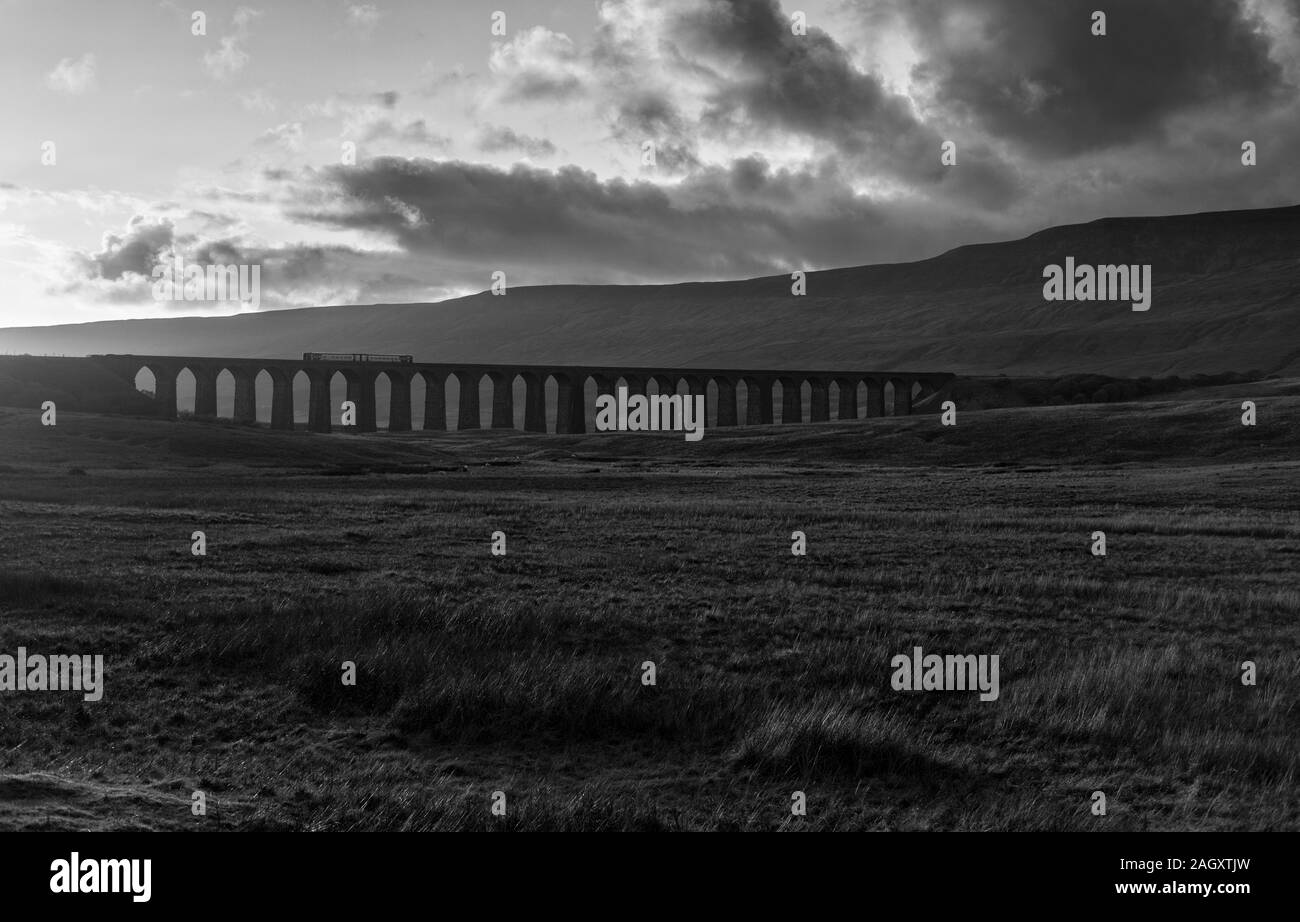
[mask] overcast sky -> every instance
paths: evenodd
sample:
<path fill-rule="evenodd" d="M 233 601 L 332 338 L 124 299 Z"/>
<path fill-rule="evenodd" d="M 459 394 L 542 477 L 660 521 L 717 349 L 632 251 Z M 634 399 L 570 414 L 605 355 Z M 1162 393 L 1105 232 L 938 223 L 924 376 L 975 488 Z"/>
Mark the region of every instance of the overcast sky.
<path fill-rule="evenodd" d="M 960 244 L 1012 238 L 1052 225 L 1102 218 L 1300 203 L 1300 0 L 790 0 L 565 0 L 354 3 L 336 0 L 180 4 L 153 0 L 0 0 L 0 326 L 238 311 L 238 305 L 154 301 L 148 276 L 162 258 L 262 265 L 262 308 L 438 299 L 488 288 L 496 269 L 512 284 L 686 281 L 923 258 Z M 1258 166 L 1242 166 L 1241 144 L 1258 145 Z M 956 166 L 939 161 L 944 141 L 956 143 Z M 1105 37 L 1091 34 L 1097 9 L 1107 13 Z M 192 35 L 195 10 L 206 16 L 206 35 Z M 806 14 L 806 35 L 791 28 L 796 11 Z M 497 10 L 504 12 L 505 35 L 492 34 Z M 654 165 L 642 163 L 646 141 L 655 144 Z M 343 163 L 347 142 L 356 146 L 356 165 Z"/>

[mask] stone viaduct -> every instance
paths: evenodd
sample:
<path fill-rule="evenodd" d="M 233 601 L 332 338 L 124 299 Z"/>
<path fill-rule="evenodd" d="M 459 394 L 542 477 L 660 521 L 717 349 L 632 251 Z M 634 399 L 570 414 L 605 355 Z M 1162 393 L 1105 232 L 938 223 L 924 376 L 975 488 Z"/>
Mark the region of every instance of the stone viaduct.
<path fill-rule="evenodd" d="M 555 381 L 554 432 L 579 433 L 586 432 L 586 385 L 591 378 L 598 394 L 613 393 L 623 384 L 633 393 L 645 394 L 652 383 L 660 393 L 706 394 L 710 382 L 716 390 L 716 401 L 706 421 L 707 427 L 803 422 L 804 384 L 810 387 L 809 421 L 910 414 L 918 403 L 933 401 L 954 377 L 946 373 L 762 370 L 482 364 L 407 363 L 380 361 L 301 360 L 131 355 L 96 355 L 88 358 L 115 373 L 134 389 L 137 374 L 146 368 L 153 374 L 160 417 L 177 418 L 177 378 L 186 368 L 193 374 L 196 388 L 194 416 L 217 417 L 217 377 L 225 370 L 234 378 L 234 419 L 251 422 L 256 420 L 255 380 L 264 371 L 272 381 L 271 428 L 294 429 L 294 379 L 305 374 L 309 387 L 307 429 L 322 433 L 338 428 L 330 398 L 330 383 L 336 374 L 346 379 L 347 398 L 357 405 L 355 432 L 376 432 L 376 383 L 380 375 L 388 377 L 390 392 L 388 432 L 412 430 L 411 387 L 418 377 L 424 386 L 424 430 L 447 430 L 447 380 L 454 375 L 459 384 L 458 429 L 480 429 L 480 383 L 485 375 L 491 380 L 491 428 L 511 429 L 515 426 L 514 394 L 516 378 L 525 383 L 524 431 L 548 432 L 547 381 Z M 779 421 L 772 407 L 775 385 L 780 384 L 782 397 Z M 738 388 L 743 385 L 746 395 L 744 420 L 739 416 Z M 831 385 L 837 393 L 835 416 L 831 409 Z"/>

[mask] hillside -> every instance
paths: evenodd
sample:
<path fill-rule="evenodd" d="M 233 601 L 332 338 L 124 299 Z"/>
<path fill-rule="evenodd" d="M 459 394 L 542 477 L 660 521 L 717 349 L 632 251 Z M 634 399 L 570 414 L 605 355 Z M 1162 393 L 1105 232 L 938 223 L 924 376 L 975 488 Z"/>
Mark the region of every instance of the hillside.
<path fill-rule="evenodd" d="M 0 329 L 0 351 L 74 355 L 101 352 L 167 354 L 292 356 L 308 350 L 403 352 L 431 361 L 903 368 L 946 370 L 965 375 L 1099 373 L 1130 376 L 1252 370 L 1282 373 L 1300 370 L 1300 207 L 1147 218 L 1117 218 L 1049 229 L 1017 241 L 967 246 L 918 262 L 810 272 L 807 297 L 794 298 L 786 275 L 739 281 L 636 286 L 513 287 L 505 298 L 484 293 L 433 304 L 338 306 L 213 318 L 117 321 L 49 327 Z M 1132 312 L 1126 303 L 1043 302 L 1041 268 L 1070 256 L 1080 264 L 1151 263 L 1154 293 L 1149 312 Z"/>

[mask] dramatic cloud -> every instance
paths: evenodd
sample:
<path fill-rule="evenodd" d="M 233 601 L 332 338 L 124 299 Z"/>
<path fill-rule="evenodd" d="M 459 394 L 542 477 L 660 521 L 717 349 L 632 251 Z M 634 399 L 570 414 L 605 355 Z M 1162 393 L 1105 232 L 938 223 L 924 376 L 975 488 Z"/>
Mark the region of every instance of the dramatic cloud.
<path fill-rule="evenodd" d="M 957 245 L 1016 237 L 1050 226 L 1108 216 L 1276 206 L 1300 201 L 1293 154 L 1300 142 L 1300 0 L 1145 0 L 1106 7 L 1106 35 L 1093 35 L 1093 0 L 868 0 L 816 4 L 803 29 L 791 27 L 797 4 L 767 0 L 604 0 L 591 7 L 513 11 L 507 36 L 489 36 L 487 15 L 472 18 L 479 30 L 436 49 L 354 41 L 352 33 L 382 27 L 434 40 L 428 25 L 464 30 L 463 22 L 391 4 L 335 4 L 329 37 L 357 56 L 355 71 L 337 75 L 337 60 L 268 59 L 257 88 L 231 95 L 223 115 L 220 90 L 202 81 L 204 127 L 222 139 L 223 160 L 202 169 L 181 160 L 166 202 L 113 200 L 83 191 L 47 196 L 53 210 L 81 197 L 76 223 L 117 227 L 98 252 L 56 253 L 75 263 L 68 287 L 100 303 L 147 297 L 146 278 L 159 254 L 262 265 L 265 306 L 372 300 L 423 300 L 485 288 L 498 268 L 515 284 L 690 281 L 923 258 Z M 270 46 L 290 41 L 280 20 L 240 6 L 227 34 L 202 44 L 209 74 L 225 80 L 247 70 L 251 26 Z M 95 58 L 64 59 L 46 79 L 59 92 L 81 93 L 95 85 Z M 339 163 L 342 142 L 356 143 L 356 165 Z M 168 158 L 185 132 L 169 121 Z M 1241 162 L 1247 140 L 1258 150 L 1253 166 Z"/>
<path fill-rule="evenodd" d="M 108 234 L 104 237 L 102 250 L 86 257 L 85 270 L 93 277 L 114 281 L 122 279 L 130 273 L 147 279 L 163 254 L 171 249 L 174 241 L 174 226 L 171 221 L 164 220 L 151 222 L 142 216 L 136 216 L 131 219 L 124 234 Z"/>
<path fill-rule="evenodd" d="M 357 250 L 351 247 L 303 244 L 267 246 L 245 238 L 221 233 L 240 223 L 233 216 L 191 213 L 184 216 L 186 223 L 217 232 L 211 236 L 195 232 L 180 232 L 173 220 L 145 215 L 132 216 L 123 233 L 106 234 L 100 252 L 73 255 L 61 273 L 62 280 L 53 290 L 110 305 L 150 302 L 162 311 L 223 313 L 232 309 L 230 304 L 216 303 L 196 307 L 195 301 L 153 301 L 154 269 L 179 257 L 188 265 L 232 265 L 259 266 L 262 308 L 311 306 L 317 304 L 383 300 L 426 299 L 460 293 L 434 280 L 425 280 L 406 271 L 404 254 Z"/>
<path fill-rule="evenodd" d="M 1163 132 L 1170 116 L 1205 107 L 1266 106 L 1296 92 L 1284 79 L 1282 66 L 1271 56 L 1272 42 L 1264 19 L 1238 0 L 1150 0 L 1107 6 L 1104 37 L 1092 34 L 1094 0 L 1058 0 L 1033 4 L 1011 0 L 900 0 L 896 4 L 925 60 L 917 72 L 938 106 L 966 116 L 988 133 L 1048 155 L 1065 155 L 1150 138 Z"/>
<path fill-rule="evenodd" d="M 590 172 L 567 166 L 553 172 L 523 165 L 507 170 L 460 162 L 380 158 L 357 167 L 308 172 L 294 180 L 304 205 L 289 210 L 295 219 L 386 236 L 429 274 L 476 288 L 485 288 L 491 270 L 504 269 L 521 283 L 573 281 L 682 280 L 755 275 L 773 271 L 896 259 L 919 247 L 956 245 L 976 224 L 958 212 L 934 207 L 900 208 L 856 197 L 830 164 L 799 173 L 773 169 L 759 158 L 744 158 L 725 168 L 706 168 L 681 183 L 666 188 L 649 182 L 602 181 Z"/>
<path fill-rule="evenodd" d="M 917 116 L 912 100 L 885 88 L 879 76 L 855 66 L 847 49 L 815 24 L 796 35 L 790 16 L 773 0 L 659 0 L 655 3 L 631 1 L 601 5 L 600 22 L 589 48 L 579 49 L 566 37 L 540 30 L 523 33 L 494 52 L 494 75 L 504 82 L 502 98 L 525 100 L 588 97 L 606 117 L 614 137 L 637 149 L 647 141 L 654 143 L 657 167 L 666 174 L 683 175 L 708 163 L 703 147 L 766 153 L 773 147 L 805 162 L 832 154 L 842 158 L 845 169 L 878 183 L 936 184 L 948 178 L 937 154 L 945 136 Z M 1015 183 L 1013 168 L 987 143 L 979 150 L 979 170 L 993 188 L 976 193 L 987 201 L 1004 202 Z"/>
<path fill-rule="evenodd" d="M 935 181 L 943 172 L 936 153 L 941 142 L 937 133 L 917 120 L 907 99 L 885 91 L 877 77 L 854 68 L 844 48 L 821 29 L 809 28 L 804 35 L 795 35 L 789 18 L 774 0 L 734 0 L 728 3 L 689 4 L 671 26 L 671 33 L 696 68 L 706 68 L 719 77 L 707 95 L 708 107 L 701 121 L 711 130 L 744 135 L 763 131 L 792 132 L 829 145 L 843 156 L 862 159 L 861 166 L 877 172 Z"/>

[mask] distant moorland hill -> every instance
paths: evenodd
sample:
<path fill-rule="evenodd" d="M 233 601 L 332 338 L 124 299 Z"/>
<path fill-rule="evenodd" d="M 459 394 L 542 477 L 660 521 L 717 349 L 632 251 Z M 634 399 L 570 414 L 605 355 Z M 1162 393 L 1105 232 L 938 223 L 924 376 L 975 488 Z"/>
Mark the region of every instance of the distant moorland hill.
<path fill-rule="evenodd" d="M 222 318 L 175 318 L 0 329 L 0 352 L 77 355 L 103 352 L 277 357 L 319 350 L 411 353 L 423 361 L 636 364 L 944 370 L 966 375 L 1097 373 L 1131 377 L 1257 370 L 1264 373 L 1300 372 L 1300 206 L 1162 217 L 1116 218 L 1048 229 L 1016 241 L 965 246 L 924 261 L 809 272 L 806 296 L 793 297 L 788 274 L 740 281 L 630 286 L 562 285 L 512 288 L 505 297 L 483 293 L 436 303 L 360 305 L 260 312 Z M 1069 256 L 1079 265 L 1151 264 L 1153 295 L 1150 310 L 1136 313 L 1127 302 L 1046 302 L 1042 292 L 1044 266 L 1064 263 Z"/>

